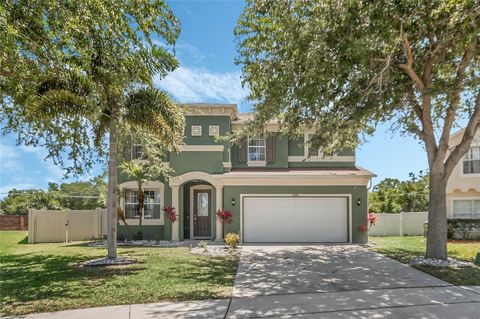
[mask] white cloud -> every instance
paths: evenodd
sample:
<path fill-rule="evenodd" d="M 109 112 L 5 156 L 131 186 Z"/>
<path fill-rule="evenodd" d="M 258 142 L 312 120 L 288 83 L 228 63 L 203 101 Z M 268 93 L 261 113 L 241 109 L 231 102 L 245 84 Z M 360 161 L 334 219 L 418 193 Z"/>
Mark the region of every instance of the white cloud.
<path fill-rule="evenodd" d="M 174 96 L 179 103 L 204 102 L 241 103 L 247 94 L 247 90 L 241 87 L 240 72 L 234 72 L 216 73 L 200 68 L 196 68 L 180 67 L 162 80 L 156 79 L 156 84 L 161 88 L 165 90 Z"/>
<path fill-rule="evenodd" d="M 9 145 L 4 144 L 0 144 L 0 170 L 3 171 L 12 170 L 16 170 L 20 168 L 21 167 L 18 162 L 20 155 L 16 147 Z"/>

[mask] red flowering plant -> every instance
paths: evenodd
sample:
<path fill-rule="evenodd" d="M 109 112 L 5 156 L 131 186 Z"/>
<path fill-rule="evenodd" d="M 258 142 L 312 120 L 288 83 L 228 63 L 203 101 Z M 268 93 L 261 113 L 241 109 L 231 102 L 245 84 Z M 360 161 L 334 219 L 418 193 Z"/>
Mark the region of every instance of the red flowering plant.
<path fill-rule="evenodd" d="M 367 218 L 368 224 L 361 224 L 357 229 L 358 232 L 364 233 L 368 232 L 369 228 L 377 223 L 378 220 L 376 214 L 374 213 L 368 213 L 368 217 Z"/>
<path fill-rule="evenodd" d="M 170 205 L 163 207 L 162 210 L 165 214 L 168 219 L 173 223 L 177 220 L 177 217 L 175 208 L 170 204 Z"/>
<path fill-rule="evenodd" d="M 218 221 L 223 224 L 230 224 L 233 220 L 233 214 L 232 212 L 228 210 L 218 209 L 216 212 L 216 216 Z"/>
<path fill-rule="evenodd" d="M 375 213 L 368 213 L 368 223 L 370 227 L 376 224 L 377 222 L 377 217 Z"/>
<path fill-rule="evenodd" d="M 362 233 L 366 233 L 368 230 L 368 226 L 365 224 L 360 224 L 358 228 L 357 229 L 358 232 Z"/>

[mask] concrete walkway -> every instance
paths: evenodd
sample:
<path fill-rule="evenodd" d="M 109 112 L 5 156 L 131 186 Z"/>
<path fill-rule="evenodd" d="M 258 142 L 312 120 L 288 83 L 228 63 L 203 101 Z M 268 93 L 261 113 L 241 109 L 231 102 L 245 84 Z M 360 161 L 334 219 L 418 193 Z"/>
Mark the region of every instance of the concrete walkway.
<path fill-rule="evenodd" d="M 31 315 L 24 317 L 31 319 L 78 319 L 100 318 L 107 319 L 197 318 L 317 318 L 480 318 L 480 290 L 469 287 L 456 287 L 412 268 L 358 246 L 351 245 L 273 246 L 251 246 L 242 247 L 242 254 L 231 299 L 137 305 L 131 305 L 86 309 Z"/>

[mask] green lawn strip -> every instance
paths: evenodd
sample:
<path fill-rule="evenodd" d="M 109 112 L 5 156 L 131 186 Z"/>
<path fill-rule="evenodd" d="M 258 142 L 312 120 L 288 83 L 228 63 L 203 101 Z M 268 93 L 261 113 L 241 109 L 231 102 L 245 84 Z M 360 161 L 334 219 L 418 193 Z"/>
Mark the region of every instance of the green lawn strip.
<path fill-rule="evenodd" d="M 162 301 L 224 298 L 230 295 L 238 263 L 238 258 L 214 258 L 190 254 L 188 248 L 123 247 L 118 249 L 119 255 L 136 259 L 138 263 L 126 266 L 81 268 L 77 264 L 84 261 L 106 256 L 106 249 L 90 247 L 80 243 L 62 244 L 35 244 L 31 245 L 23 243 L 27 232 L 0 232 L 0 292 L 1 309 L 4 315 L 18 315 L 36 312 L 54 311 L 68 309 L 125 304 L 158 302 Z"/>
<path fill-rule="evenodd" d="M 425 239 L 421 236 L 409 236 L 407 237 L 369 237 L 369 243 L 374 245 L 373 250 L 403 263 L 407 263 L 415 257 L 425 255 Z M 448 268 L 436 268 L 432 267 L 416 266 L 415 268 L 455 285 L 480 285 L 480 267 L 476 266 L 469 268 L 456 269 Z M 462 242 L 448 242 L 448 249 L 449 257 L 455 258 L 461 260 L 473 262 L 478 251 L 480 251 L 480 241 Z"/>

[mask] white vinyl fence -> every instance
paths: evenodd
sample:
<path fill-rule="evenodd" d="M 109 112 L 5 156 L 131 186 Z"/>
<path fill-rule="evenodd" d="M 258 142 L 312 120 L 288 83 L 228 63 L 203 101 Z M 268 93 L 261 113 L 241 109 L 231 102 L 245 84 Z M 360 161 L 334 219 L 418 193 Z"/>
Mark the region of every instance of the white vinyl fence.
<path fill-rule="evenodd" d="M 100 238 L 107 234 L 107 215 L 105 209 L 85 210 L 32 210 L 29 211 L 28 222 L 28 243 L 47 243 L 64 242 Z"/>
<path fill-rule="evenodd" d="M 424 229 L 424 223 L 427 222 L 428 216 L 428 212 L 400 212 L 402 213 L 392 214 L 382 213 L 376 214 L 377 218 L 377 223 L 369 228 L 369 236 L 408 236 L 423 235 Z"/>

